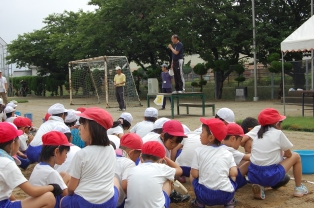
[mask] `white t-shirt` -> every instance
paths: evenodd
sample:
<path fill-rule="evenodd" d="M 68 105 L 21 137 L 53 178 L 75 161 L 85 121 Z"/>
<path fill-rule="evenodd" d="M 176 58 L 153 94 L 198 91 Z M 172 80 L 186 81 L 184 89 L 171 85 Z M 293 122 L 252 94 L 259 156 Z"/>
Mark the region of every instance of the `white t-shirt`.
<path fill-rule="evenodd" d="M 234 158 L 236 165 L 238 166 L 242 160 L 245 154 L 237 150 L 232 147 L 226 146 L 227 145 L 222 145 L 223 149 L 224 148 L 230 152 L 231 152 Z"/>
<path fill-rule="evenodd" d="M 117 150 L 120 146 L 120 138 L 118 136 L 114 135 L 108 135 L 109 140 L 113 142 L 115 145 Z"/>
<path fill-rule="evenodd" d="M 127 178 L 131 169 L 136 166 L 134 162 L 130 159 L 125 157 L 117 157 L 116 160 L 116 165 L 115 172 L 116 176 L 119 180 L 121 185 L 123 180 L 127 180 Z M 121 189 L 120 189 L 118 205 L 121 205 L 124 200 L 126 196 L 125 192 Z"/>
<path fill-rule="evenodd" d="M 19 136 L 20 144 L 19 150 L 23 152 L 27 150 L 28 146 L 27 144 L 28 136 L 25 132 L 23 135 Z"/>
<path fill-rule="evenodd" d="M 138 123 L 130 130 L 130 132 L 138 134 L 141 138 L 142 138 L 152 131 L 154 129 L 153 124 L 155 123 L 148 121 L 142 121 Z"/>
<path fill-rule="evenodd" d="M 283 159 L 283 152 L 290 149 L 294 146 L 285 135 L 282 131 L 272 127 L 267 130 L 263 135 L 263 138 L 258 138 L 257 132 L 258 132 L 261 126 L 255 126 L 255 127 L 245 135 L 249 136 L 253 140 L 252 144 L 252 148 L 250 160 L 253 164 L 260 166 L 267 166 L 275 164 L 279 164 Z"/>
<path fill-rule="evenodd" d="M 68 169 L 74 156 L 77 152 L 81 150 L 81 148 L 75 145 L 71 146 L 70 145 L 70 150 L 67 154 L 67 157 L 65 161 L 62 165 L 55 165 L 54 167 L 56 171 L 60 173 L 61 172 L 69 172 L 69 170 Z"/>
<path fill-rule="evenodd" d="M 0 79 L 0 92 L 6 92 L 5 87 L 5 85 L 7 82 L 6 78 L 2 76 Z"/>
<path fill-rule="evenodd" d="M 148 133 L 145 137 L 141 138 L 143 139 L 143 143 L 145 143 L 149 141 L 156 141 L 163 145 L 165 149 L 166 153 L 166 157 L 170 158 L 171 156 L 171 150 L 168 150 L 165 146 L 163 142 L 160 137 L 160 134 L 154 133 L 155 132 L 152 132 Z"/>
<path fill-rule="evenodd" d="M 192 163 L 191 168 L 199 170 L 199 183 L 213 190 L 219 190 L 229 192 L 234 192 L 234 188 L 231 183 L 229 177 L 229 172 L 230 168 L 236 166 L 234 159 L 231 153 L 227 150 L 221 146 L 217 147 L 203 145 L 203 146 L 196 149 L 194 153 L 194 157 Z"/>
<path fill-rule="evenodd" d="M 111 135 L 115 134 L 119 135 L 117 134 L 123 134 L 124 133 L 123 129 L 121 125 L 119 125 L 113 128 L 109 128 L 107 131 L 107 135 Z"/>
<path fill-rule="evenodd" d="M 165 201 L 164 195 L 162 189 L 164 183 L 168 180 L 174 181 L 175 169 L 168 166 L 164 164 L 152 163 L 142 163 L 137 166 L 131 169 L 128 177 L 127 198 L 125 202 L 125 208 L 143 207 L 148 208 L 160 208 L 164 207 Z"/>
<path fill-rule="evenodd" d="M 116 155 L 114 150 L 111 145 L 104 147 L 105 146 L 89 145 L 77 152 L 71 162 L 69 169 L 69 174 L 73 177 L 80 180 L 78 185 L 74 192 L 78 195 L 82 197 L 90 203 L 99 204 L 103 203 L 111 199 L 114 194 L 114 184 L 113 182 L 115 173 L 116 161 Z"/>
<path fill-rule="evenodd" d="M 61 117 L 55 116 L 51 116 L 50 115 L 49 120 L 42 124 L 41 125 L 37 131 L 36 134 L 30 144 L 31 146 L 36 147 L 34 146 L 39 146 L 43 144 L 42 141 L 42 136 L 47 133 L 51 131 L 56 127 L 54 126 L 60 125 L 64 125 L 66 129 L 66 127 L 67 127 L 64 122 L 64 121 Z"/>
<path fill-rule="evenodd" d="M 29 179 L 29 181 L 32 185 L 37 186 L 45 186 L 51 184 L 58 184 L 62 190 L 66 189 L 67 187 L 62 178 L 60 174 L 54 169 L 49 165 L 40 163 L 36 165 Z"/>
<path fill-rule="evenodd" d="M 187 138 L 183 138 L 182 142 L 181 143 L 183 146 L 181 154 L 177 157 L 175 162 L 180 166 L 191 167 L 191 164 L 192 162 L 195 149 L 202 146 L 200 139 L 200 133 L 192 132 L 190 132 L 186 134 Z"/>
<path fill-rule="evenodd" d="M 13 123 L 14 121 L 17 117 L 13 116 L 8 118 L 7 119 L 6 117 L 5 122 L 8 122 Z"/>
<path fill-rule="evenodd" d="M 21 172 L 21 171 L 15 163 L 15 162 L 9 159 L 4 157 L 0 157 L 0 201 L 8 199 L 11 196 L 13 189 L 25 182 L 27 182 L 27 180 Z"/>

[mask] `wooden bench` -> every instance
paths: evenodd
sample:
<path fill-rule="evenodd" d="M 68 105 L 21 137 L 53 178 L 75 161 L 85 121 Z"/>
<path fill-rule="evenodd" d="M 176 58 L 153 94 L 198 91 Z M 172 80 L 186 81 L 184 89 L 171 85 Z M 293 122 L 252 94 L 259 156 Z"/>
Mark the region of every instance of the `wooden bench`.
<path fill-rule="evenodd" d="M 209 103 L 205 103 L 203 107 L 202 103 L 179 103 L 178 107 L 179 106 L 185 106 L 186 108 L 187 114 L 189 114 L 189 107 L 198 107 L 202 108 L 211 107 L 212 109 L 212 115 L 215 116 L 215 104 Z"/>

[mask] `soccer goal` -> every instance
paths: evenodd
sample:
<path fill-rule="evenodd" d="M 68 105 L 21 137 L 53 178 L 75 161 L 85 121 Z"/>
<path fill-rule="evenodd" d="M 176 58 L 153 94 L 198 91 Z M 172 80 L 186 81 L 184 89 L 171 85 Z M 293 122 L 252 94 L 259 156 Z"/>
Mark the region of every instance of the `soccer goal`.
<path fill-rule="evenodd" d="M 124 96 L 125 94 L 125 100 L 126 106 L 142 106 L 141 102 L 138 95 L 132 74 L 127 57 L 123 56 L 102 56 L 93 58 L 73 61 L 69 62 L 69 84 L 70 104 L 77 105 L 82 105 L 100 103 L 106 102 L 106 107 L 118 107 L 118 104 L 116 100 L 115 94 L 114 77 L 116 73 L 114 68 L 119 65 L 122 69 L 122 73 L 124 73 L 126 77 L 126 82 Z"/>

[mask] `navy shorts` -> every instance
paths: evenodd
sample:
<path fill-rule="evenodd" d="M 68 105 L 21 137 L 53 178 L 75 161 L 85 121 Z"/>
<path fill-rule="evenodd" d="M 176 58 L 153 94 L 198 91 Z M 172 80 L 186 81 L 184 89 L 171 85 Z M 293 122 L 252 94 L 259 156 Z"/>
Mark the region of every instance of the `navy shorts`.
<path fill-rule="evenodd" d="M 0 201 L 0 208 L 22 208 L 21 203 L 21 201 L 16 201 L 12 202 L 8 199 Z"/>
<path fill-rule="evenodd" d="M 238 174 L 236 178 L 237 188 L 237 190 L 246 185 L 247 184 L 247 180 L 246 179 L 241 173 L 239 167 L 238 170 Z"/>
<path fill-rule="evenodd" d="M 182 176 L 189 177 L 190 177 L 191 167 L 181 166 L 180 166 L 182 170 L 183 171 Z"/>
<path fill-rule="evenodd" d="M 30 144 L 26 151 L 27 158 L 29 159 L 30 163 L 40 162 L 39 161 L 39 157 L 42 149 L 42 145 L 36 146 L 32 146 Z"/>
<path fill-rule="evenodd" d="M 78 195 L 74 194 L 70 196 L 66 196 L 62 199 L 60 208 L 101 208 L 105 207 L 108 208 L 116 208 L 118 202 L 118 198 L 119 194 L 118 190 L 115 186 L 114 188 L 114 195 L 112 198 L 105 202 L 101 204 L 94 204 L 87 201 L 82 197 Z"/>
<path fill-rule="evenodd" d="M 164 191 L 163 191 L 165 199 L 165 206 L 164 204 L 165 208 L 169 208 L 170 204 L 170 199 L 166 192 Z"/>
<path fill-rule="evenodd" d="M 203 185 L 198 183 L 198 178 L 195 178 L 192 183 L 194 188 L 194 190 L 196 197 L 197 201 L 208 206 L 219 205 L 224 205 L 231 201 L 234 197 L 234 193 L 236 192 L 227 192 L 219 190 L 213 190 L 208 188 Z M 237 184 L 231 178 L 230 180 L 230 181 L 233 186 L 235 191 L 237 188 Z"/>
<path fill-rule="evenodd" d="M 259 166 L 252 163 L 250 163 L 248 170 L 248 176 L 249 180 L 252 184 L 256 184 L 267 187 L 275 186 L 278 183 L 284 179 L 286 172 L 284 168 L 281 164 L 276 164 L 268 166 Z"/>

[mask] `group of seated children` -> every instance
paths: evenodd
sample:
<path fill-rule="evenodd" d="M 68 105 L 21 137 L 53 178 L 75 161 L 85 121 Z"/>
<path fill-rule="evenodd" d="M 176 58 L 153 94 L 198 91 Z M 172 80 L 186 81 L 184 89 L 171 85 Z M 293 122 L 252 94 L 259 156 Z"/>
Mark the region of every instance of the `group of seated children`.
<path fill-rule="evenodd" d="M 158 111 L 154 108 L 146 108 L 144 115 L 144 121 L 138 123 L 127 133 L 123 133 L 131 127 L 133 119 L 131 113 L 123 112 L 117 121 L 113 121 L 111 114 L 102 108 L 94 107 L 83 109 L 79 112 L 66 110 L 62 104 L 57 103 L 51 106 L 48 110 L 49 115 L 47 121 L 42 124 L 34 138 L 29 138 L 26 131 L 32 122 L 22 117 L 16 118 L 14 124 L 7 122 L 0 123 L 0 207 L 12 208 L 25 207 L 58 207 L 63 208 L 110 207 L 169 207 L 170 200 L 180 202 L 189 200 L 189 195 L 181 195 L 174 191 L 174 179 L 186 183 L 186 178 L 190 178 L 196 198 L 191 201 L 191 207 L 201 207 L 219 205 L 229 208 L 236 207 L 235 192 L 249 182 L 252 186 L 253 197 L 257 199 L 265 199 L 264 187 L 278 188 L 289 182 L 290 177 L 286 174 L 292 166 L 295 180 L 294 196 L 300 197 L 308 193 L 307 188 L 301 183 L 302 171 L 300 156 L 296 153 L 291 153 L 292 144 L 281 130 L 281 125 L 285 117 L 279 114 L 277 110 L 270 108 L 262 110 L 258 116 L 258 120 L 251 118 L 245 119 L 242 123 L 242 127 L 234 122 L 234 113 L 228 108 L 221 108 L 215 117 L 210 119 L 200 118 L 201 127 L 193 131 L 178 121 L 165 118 L 158 118 Z M 32 162 L 39 162 L 35 167 L 28 182 L 22 174 L 13 159 L 17 153 L 18 158 L 25 156 Z M 19 187 L 30 197 L 21 201 L 17 201 L 12 194 L 14 187 Z M 78 129 L 82 146 L 73 145 L 73 135 L 78 133 L 72 129 Z M 246 154 L 238 151 L 240 145 L 245 148 Z M 27 148 L 27 140 L 30 144 Z"/>

